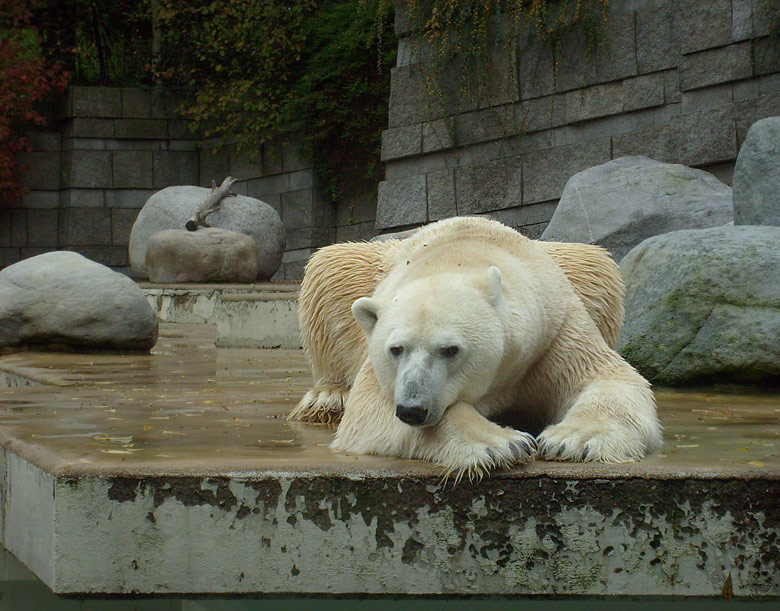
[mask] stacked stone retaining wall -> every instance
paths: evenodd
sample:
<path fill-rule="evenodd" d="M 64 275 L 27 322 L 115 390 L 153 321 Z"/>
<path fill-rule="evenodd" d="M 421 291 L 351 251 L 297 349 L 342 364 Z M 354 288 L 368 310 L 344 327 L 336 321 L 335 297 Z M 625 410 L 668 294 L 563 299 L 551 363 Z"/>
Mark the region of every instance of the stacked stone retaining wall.
<path fill-rule="evenodd" d="M 312 163 L 300 156 L 297 142 L 268 142 L 257 159 L 229 147 L 213 154 L 208 142 L 200 143 L 173 111 L 172 101 L 152 91 L 128 88 L 71 87 L 52 131 L 31 134 L 33 151 L 21 157 L 30 167 L 24 179 L 32 191 L 16 205 L 0 207 L 0 267 L 52 249 L 72 249 L 113 267 L 126 269 L 128 234 L 141 206 L 154 191 L 175 184 L 208 184 L 229 174 L 240 179 L 236 191 L 265 201 L 279 210 L 287 230 L 287 249 L 277 279 L 299 280 L 306 260 L 316 248 L 334 241 L 354 240 L 459 214 L 487 214 L 538 237 L 552 215 L 567 179 L 578 171 L 623 155 L 636 155 L 703 168 L 730 184 L 735 157 L 750 125 L 761 118 L 780 114 L 780 40 L 772 25 L 778 0 L 612 0 L 603 43 L 590 53 L 585 36 L 569 36 L 558 54 L 529 38 L 514 47 L 499 43 L 492 48 L 472 94 L 464 96 L 443 82 L 448 104 L 438 105 L 426 94 L 418 59 L 426 49 L 416 41 L 415 25 L 398 5 L 396 27 L 399 40 L 398 66 L 393 69 L 388 124 L 381 143 L 386 176 L 376 192 L 332 206 L 317 191 Z M 456 74 L 465 67 L 456 60 L 444 73 Z"/>
<path fill-rule="evenodd" d="M 214 153 L 208 142 L 200 142 L 174 111 L 175 101 L 171 96 L 137 88 L 71 87 L 57 109 L 51 131 L 30 133 L 31 152 L 21 154 L 21 162 L 29 167 L 22 179 L 31 191 L 15 205 L 0 207 L 0 268 L 26 258 L 57 249 L 75 250 L 96 261 L 130 273 L 127 249 L 130 231 L 141 207 L 154 192 L 168 186 L 195 184 L 206 186 L 231 174 L 240 180 L 234 188 L 235 192 L 264 200 L 279 212 L 286 226 L 287 248 L 275 280 L 299 280 L 306 261 L 314 249 L 338 239 L 362 239 L 374 236 L 375 195 L 368 195 L 356 205 L 349 202 L 337 207 L 321 197 L 316 187 L 312 163 L 300 155 L 298 141 L 271 141 L 263 146 L 259 157 L 228 147 Z"/>
<path fill-rule="evenodd" d="M 379 187 L 377 228 L 385 232 L 457 214 L 488 214 L 538 237 L 550 219 L 568 177 L 581 170 L 624 155 L 644 155 L 665 162 L 680 163 L 709 170 L 729 184 L 738 149 L 753 121 L 780 113 L 780 43 L 772 26 L 777 0 L 613 0 L 603 43 L 589 53 L 585 35 L 569 37 L 557 55 L 531 37 L 515 46 L 503 44 L 496 28 L 497 43 L 487 54 L 487 67 L 475 78 L 479 86 L 468 95 L 448 91 L 449 81 L 442 88 L 450 103 L 442 105 L 425 93 L 424 76 L 435 74 L 431 68 L 420 70 L 419 58 L 427 53 L 417 37 L 414 24 L 398 3 L 396 30 L 400 40 L 397 66 L 393 70 L 388 130 L 383 133 L 383 159 L 386 164 L 386 179 Z M 456 59 L 443 73 L 454 75 L 465 68 Z"/>

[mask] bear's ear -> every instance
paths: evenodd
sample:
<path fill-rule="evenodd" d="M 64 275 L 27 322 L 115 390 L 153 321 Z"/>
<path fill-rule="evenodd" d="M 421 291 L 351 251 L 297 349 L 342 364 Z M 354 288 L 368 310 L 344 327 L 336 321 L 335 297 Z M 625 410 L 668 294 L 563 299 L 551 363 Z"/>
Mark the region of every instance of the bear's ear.
<path fill-rule="evenodd" d="M 356 300 L 353 304 L 351 309 L 354 317 L 358 324 L 364 331 L 367 335 L 371 333 L 378 319 L 378 304 L 373 298 L 363 297 Z"/>
<path fill-rule="evenodd" d="M 490 266 L 488 269 L 488 299 L 491 304 L 498 309 L 505 306 L 505 301 L 501 281 L 501 271 L 495 266 Z"/>

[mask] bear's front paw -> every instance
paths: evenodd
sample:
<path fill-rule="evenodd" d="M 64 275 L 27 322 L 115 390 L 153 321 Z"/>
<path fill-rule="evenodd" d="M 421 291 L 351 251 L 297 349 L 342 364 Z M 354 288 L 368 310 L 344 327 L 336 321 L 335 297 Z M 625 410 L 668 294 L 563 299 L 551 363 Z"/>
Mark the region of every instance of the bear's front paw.
<path fill-rule="evenodd" d="M 579 418 L 568 418 L 558 424 L 549 426 L 538 436 L 539 457 L 545 460 L 580 462 L 609 462 L 613 463 L 630 462 L 640 459 L 647 453 L 648 449 L 635 431 L 611 422 L 601 422 Z"/>
<path fill-rule="evenodd" d="M 487 438 L 477 440 L 459 440 L 448 445 L 436 461 L 445 467 L 445 477 L 455 476 L 456 483 L 466 475 L 471 481 L 475 478 L 481 478 L 490 471 L 525 464 L 531 461 L 536 456 L 537 448 L 536 442 L 533 436 L 527 433 L 510 429 L 495 427 L 501 431 Z"/>
<path fill-rule="evenodd" d="M 337 384 L 319 382 L 305 394 L 296 407 L 288 416 L 288 420 L 295 420 L 312 423 L 329 424 L 336 424 L 341 420 L 348 395 L 349 389 Z"/>

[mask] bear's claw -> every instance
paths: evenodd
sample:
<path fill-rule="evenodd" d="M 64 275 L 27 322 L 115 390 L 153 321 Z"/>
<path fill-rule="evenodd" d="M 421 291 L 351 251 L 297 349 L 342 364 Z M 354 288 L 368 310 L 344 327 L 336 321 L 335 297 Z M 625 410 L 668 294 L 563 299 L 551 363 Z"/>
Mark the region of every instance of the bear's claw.
<path fill-rule="evenodd" d="M 295 420 L 312 423 L 327 424 L 338 424 L 342 417 L 349 390 L 336 384 L 318 382 L 312 389 L 308 391 L 288 416 L 288 420 Z"/>
<path fill-rule="evenodd" d="M 529 435 L 530 436 L 509 443 L 510 450 L 517 461 L 527 460 L 528 458 L 532 458 L 537 454 L 538 448 L 535 439 Z M 524 459 L 523 454 L 527 457 Z"/>
<path fill-rule="evenodd" d="M 480 479 L 492 470 L 508 468 L 529 463 L 536 456 L 537 448 L 535 439 L 527 433 L 513 430 L 503 429 L 501 438 L 491 440 L 489 444 L 487 440 L 471 445 L 462 445 L 457 448 L 457 454 L 451 455 L 443 461 L 445 468 L 445 477 L 454 476 L 457 483 L 466 475 L 469 480 Z"/>
<path fill-rule="evenodd" d="M 624 430 L 612 423 L 600 427 L 591 421 L 588 426 L 578 423 L 570 423 L 565 420 L 558 424 L 547 427 L 538 437 L 539 457 L 544 460 L 574 462 L 631 462 L 640 458 L 647 452 L 647 448 L 630 431 Z"/>

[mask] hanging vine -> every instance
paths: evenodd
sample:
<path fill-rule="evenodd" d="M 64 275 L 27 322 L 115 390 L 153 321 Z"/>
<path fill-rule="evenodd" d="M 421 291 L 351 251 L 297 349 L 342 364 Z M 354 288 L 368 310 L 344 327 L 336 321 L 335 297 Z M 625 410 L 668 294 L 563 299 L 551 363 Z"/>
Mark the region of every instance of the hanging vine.
<path fill-rule="evenodd" d="M 609 12 L 609 0 L 402 0 L 402 5 L 412 29 L 408 37 L 425 88 L 429 117 L 450 117 L 476 105 L 480 79 L 497 69 L 489 63 L 494 54 L 503 52 L 508 60 L 504 66 L 506 82 L 518 78 L 518 54 L 532 46 L 548 51 L 552 62 L 553 78 L 557 79 L 558 66 L 567 44 L 574 36 L 584 36 L 587 54 L 591 55 L 604 40 L 604 28 Z M 450 120 L 447 124 L 450 138 L 454 139 L 453 126 Z"/>

